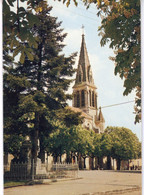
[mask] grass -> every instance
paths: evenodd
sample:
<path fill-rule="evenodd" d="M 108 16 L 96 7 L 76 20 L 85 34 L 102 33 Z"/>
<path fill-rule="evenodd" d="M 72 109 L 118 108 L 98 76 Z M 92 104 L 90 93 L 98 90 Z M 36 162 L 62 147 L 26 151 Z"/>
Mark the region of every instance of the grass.
<path fill-rule="evenodd" d="M 17 186 L 24 185 L 28 182 L 26 181 L 4 181 L 4 187 L 10 187 Z"/>
<path fill-rule="evenodd" d="M 25 180 L 23 181 L 4 181 L 4 188 L 10 187 L 14 187 L 24 185 L 32 185 L 39 184 L 43 184 L 43 180 L 37 180 L 33 181 L 29 180 L 31 181 Z"/>

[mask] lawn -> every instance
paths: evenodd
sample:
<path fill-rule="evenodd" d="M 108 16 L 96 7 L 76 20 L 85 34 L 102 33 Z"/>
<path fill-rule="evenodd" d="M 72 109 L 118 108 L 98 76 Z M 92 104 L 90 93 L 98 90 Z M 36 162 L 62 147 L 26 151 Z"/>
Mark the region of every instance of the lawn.
<path fill-rule="evenodd" d="M 4 187 L 8 187 L 17 186 L 24 185 L 28 182 L 26 181 L 4 181 Z"/>

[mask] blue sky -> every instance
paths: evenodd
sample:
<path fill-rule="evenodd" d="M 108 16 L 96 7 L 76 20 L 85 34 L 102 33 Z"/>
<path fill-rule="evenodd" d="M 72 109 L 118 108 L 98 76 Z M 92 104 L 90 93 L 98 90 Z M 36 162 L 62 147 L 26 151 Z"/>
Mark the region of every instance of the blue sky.
<path fill-rule="evenodd" d="M 123 96 L 124 87 L 123 86 L 123 82 L 118 75 L 116 77 L 114 74 L 114 66 L 115 68 L 114 62 L 109 59 L 109 56 L 114 56 L 112 49 L 109 49 L 109 45 L 104 46 L 106 47 L 101 47 L 100 44 L 101 37 L 98 34 L 98 27 L 100 26 L 101 18 L 97 17 L 95 5 L 93 5 L 87 10 L 85 6 L 80 2 L 77 8 L 72 1 L 68 9 L 62 2 L 50 0 L 48 1 L 49 5 L 53 6 L 53 10 L 51 12 L 52 16 L 58 17 L 58 21 L 62 21 L 61 27 L 64 28 L 64 32 L 68 33 L 68 34 L 65 40 L 66 47 L 63 50 L 66 55 L 68 55 L 74 52 L 78 52 L 78 55 L 76 61 L 75 67 L 77 67 L 81 43 L 82 25 L 84 25 L 84 29 L 85 39 L 89 57 L 90 63 L 92 67 L 93 75 L 98 94 L 98 106 L 107 106 L 115 104 L 120 103 L 131 101 L 135 99 L 135 94 L 134 92 L 128 96 Z M 138 137 L 141 141 L 141 123 L 135 125 L 134 123 L 135 115 L 133 114 L 134 110 L 134 102 L 126 104 L 101 109 L 103 113 L 106 122 L 105 125 L 108 126 L 114 126 L 125 127 L 131 129 Z M 68 92 L 72 92 L 72 84 Z M 71 102 L 68 103 L 71 105 Z"/>

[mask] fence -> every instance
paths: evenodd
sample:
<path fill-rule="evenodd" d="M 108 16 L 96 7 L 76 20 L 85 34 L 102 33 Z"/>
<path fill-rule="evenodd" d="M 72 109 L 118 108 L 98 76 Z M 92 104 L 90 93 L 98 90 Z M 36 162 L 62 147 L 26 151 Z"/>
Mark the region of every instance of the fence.
<path fill-rule="evenodd" d="M 68 164 L 64 163 L 62 164 L 58 163 L 52 164 L 41 164 L 41 162 L 38 162 L 36 165 L 33 161 L 32 165 L 31 163 L 11 163 L 9 169 L 6 169 L 6 167 L 4 167 L 4 178 L 7 180 L 22 180 L 46 179 L 67 178 L 77 178 L 78 176 L 78 164 Z"/>
<path fill-rule="evenodd" d="M 78 164 L 64 164 L 66 163 L 62 164 L 57 163 L 52 165 L 52 169 L 51 169 L 53 173 L 55 173 L 56 176 L 54 177 L 60 178 L 64 177 L 77 178 L 78 176 Z"/>

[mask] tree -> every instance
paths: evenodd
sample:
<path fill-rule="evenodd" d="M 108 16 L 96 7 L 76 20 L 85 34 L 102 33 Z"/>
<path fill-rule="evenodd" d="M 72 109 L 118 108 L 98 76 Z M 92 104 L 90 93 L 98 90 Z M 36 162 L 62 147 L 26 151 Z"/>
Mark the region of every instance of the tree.
<path fill-rule="evenodd" d="M 51 154 L 52 154 L 53 158 L 54 156 L 54 161 L 57 162 L 58 160 L 58 156 L 60 161 L 61 163 L 62 161 L 62 159 L 61 158 L 63 154 L 67 151 L 71 150 L 69 142 L 69 136 L 70 136 L 69 132 L 69 128 L 68 128 L 59 121 L 56 121 L 55 125 L 54 123 L 55 129 L 47 138 L 45 136 L 46 146 L 45 144 L 46 148 L 46 151 Z"/>
<path fill-rule="evenodd" d="M 57 113 L 57 117 L 58 119 L 63 121 L 64 124 L 68 127 L 70 127 L 76 125 L 76 126 L 83 123 L 83 121 L 84 117 L 81 116 L 81 112 L 74 112 L 73 109 L 72 111 L 70 107 L 65 107 L 64 109 L 60 109 Z"/>
<path fill-rule="evenodd" d="M 112 144 L 111 139 L 109 135 L 104 133 L 102 134 L 95 134 L 94 132 L 93 137 L 94 135 L 93 140 L 93 144 L 91 149 L 89 155 L 92 159 L 92 169 L 93 167 L 93 160 L 95 156 L 98 160 L 98 166 L 101 168 L 103 168 L 103 157 L 107 156 L 107 168 L 110 169 L 109 156 L 110 158 Z"/>
<path fill-rule="evenodd" d="M 140 154 L 140 145 L 141 145 L 136 135 L 130 130 L 126 128 L 122 127 L 107 127 L 106 130 L 107 133 L 108 131 L 112 141 L 111 156 L 117 160 L 117 169 L 120 170 L 120 168 L 121 160 L 125 160 L 134 159 L 138 158 Z"/>
<path fill-rule="evenodd" d="M 112 144 L 112 140 L 110 135 L 105 133 L 106 132 L 104 132 L 101 137 L 100 143 L 101 151 L 101 155 L 102 157 L 106 156 L 107 158 L 107 167 L 106 167 L 109 171 L 111 168 L 111 156 Z"/>
<path fill-rule="evenodd" d="M 92 130 L 89 130 L 85 129 L 80 125 L 76 127 L 76 129 L 75 133 L 76 133 L 73 140 L 73 151 L 75 155 L 79 158 L 79 167 L 82 168 L 86 168 L 86 158 L 88 157 L 92 150 L 93 146 L 93 134 Z M 84 162 L 84 163 L 82 166 L 81 157 L 83 158 Z"/>
<path fill-rule="evenodd" d="M 67 162 L 71 163 L 72 157 L 73 155 L 77 157 L 79 162 L 79 167 L 82 168 L 86 168 L 86 163 L 85 161 L 86 159 L 89 155 L 93 146 L 93 138 L 94 132 L 85 129 L 80 126 L 82 125 L 72 125 L 69 127 L 68 127 L 62 123 L 64 122 L 57 121 L 55 124 L 55 130 L 51 133 L 47 139 L 46 143 L 47 143 L 46 147 L 46 151 L 49 153 L 51 153 L 55 158 L 56 163 L 57 162 L 59 156 L 60 158 L 60 162 L 62 161 L 61 157 L 63 154 L 67 154 Z M 84 164 L 82 165 L 81 157 L 82 158 L 84 159 Z"/>
<path fill-rule="evenodd" d="M 23 51 L 19 62 L 12 66 L 5 64 L 4 85 L 5 96 L 6 96 L 13 90 L 13 93 L 10 94 L 13 99 L 16 92 L 17 96 L 16 107 L 11 105 L 11 109 L 15 112 L 13 117 L 11 116 L 15 130 L 18 134 L 19 124 L 16 128 L 15 124 L 15 120 L 18 121 L 26 126 L 27 132 L 22 127 L 22 133 L 26 134 L 30 137 L 32 144 L 32 158 L 36 161 L 37 157 L 38 143 L 38 139 L 40 139 L 40 148 L 43 149 L 42 145 L 44 136 L 48 136 L 48 134 L 52 131 L 51 118 L 54 118 L 56 110 L 62 108 L 66 106 L 66 100 L 72 97 L 70 95 L 65 93 L 69 86 L 72 81 L 71 77 L 75 71 L 73 68 L 74 60 L 76 54 L 73 54 L 66 58 L 62 51 L 64 46 L 63 41 L 66 36 L 67 35 L 63 33 L 63 29 L 60 29 L 61 22 L 57 22 L 57 18 L 50 16 L 50 12 L 52 8 L 47 6 L 46 2 L 45 4 L 40 5 L 41 9 L 38 10 L 35 15 L 39 19 L 40 23 L 34 25 L 30 30 L 33 36 L 37 41 L 37 50 L 31 44 L 33 59 L 28 58 Z M 11 133 L 12 124 L 11 126 L 10 124 L 9 133 Z M 12 80 L 14 85 L 12 90 L 11 89 Z M 19 113 L 16 119 L 15 118 L 15 113 Z M 5 109 L 7 106 L 7 98 L 5 104 Z M 24 84 L 27 83 L 26 87 Z"/>
<path fill-rule="evenodd" d="M 22 146 L 23 141 L 24 143 L 25 138 L 23 136 L 15 135 L 4 135 L 4 153 L 7 155 L 9 153 L 13 155 L 15 160 L 16 160 L 20 159 L 21 161 L 20 155 Z"/>

